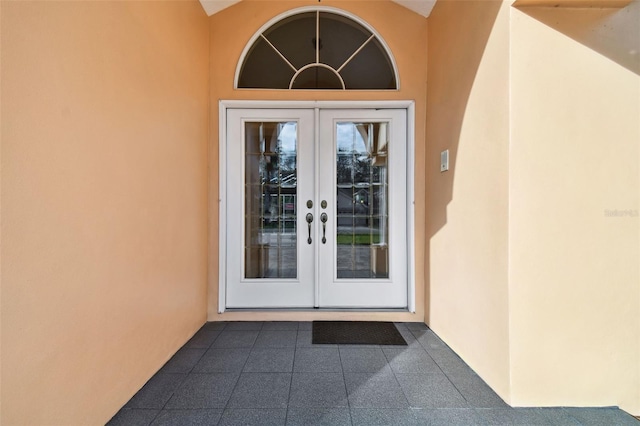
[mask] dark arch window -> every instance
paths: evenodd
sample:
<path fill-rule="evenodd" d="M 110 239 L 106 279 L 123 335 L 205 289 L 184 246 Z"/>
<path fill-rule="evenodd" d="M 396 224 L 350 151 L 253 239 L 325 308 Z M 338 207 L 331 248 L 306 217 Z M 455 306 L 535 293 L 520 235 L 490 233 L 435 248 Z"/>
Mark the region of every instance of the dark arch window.
<path fill-rule="evenodd" d="M 393 90 L 397 89 L 397 80 L 394 66 L 391 58 L 383 44 L 374 33 L 361 24 L 348 17 L 337 13 L 317 10 L 299 13 L 284 18 L 260 33 L 246 52 L 237 80 L 237 88 L 296 89 L 333 89 L 337 90 L 380 89 Z"/>

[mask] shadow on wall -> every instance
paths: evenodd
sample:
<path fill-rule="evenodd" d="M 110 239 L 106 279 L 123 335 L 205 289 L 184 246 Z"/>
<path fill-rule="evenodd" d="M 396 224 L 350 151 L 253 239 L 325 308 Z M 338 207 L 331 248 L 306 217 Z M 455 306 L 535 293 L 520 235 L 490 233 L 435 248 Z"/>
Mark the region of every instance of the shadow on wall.
<path fill-rule="evenodd" d="M 428 78 L 426 131 L 427 149 L 427 175 L 426 204 L 430 206 L 427 224 L 427 242 L 447 223 L 447 207 L 452 198 L 458 146 L 470 96 L 492 30 L 501 7 L 501 1 L 452 1 L 440 0 L 436 4 L 429 21 L 428 38 Z M 430 244 L 425 246 L 425 291 L 428 298 L 430 293 Z M 440 152 L 449 149 L 449 171 L 441 175 L 439 166 Z M 425 305 L 425 318 L 428 324 L 430 318 L 429 303 Z"/>
<path fill-rule="evenodd" d="M 519 10 L 531 17 L 608 58 L 640 76 L 640 0 L 636 0 L 623 8 L 578 8 L 556 7 L 518 7 Z"/>

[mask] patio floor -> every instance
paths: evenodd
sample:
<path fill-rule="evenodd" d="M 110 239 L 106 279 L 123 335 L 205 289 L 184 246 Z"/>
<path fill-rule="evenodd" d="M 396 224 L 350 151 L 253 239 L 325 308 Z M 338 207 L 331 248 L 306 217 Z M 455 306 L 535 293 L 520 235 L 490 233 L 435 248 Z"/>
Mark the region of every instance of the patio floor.
<path fill-rule="evenodd" d="M 408 425 L 640 425 L 632 416 L 616 408 L 511 408 L 467 365 L 425 325 L 420 323 L 395 323 L 409 346 L 315 345 L 311 344 L 311 322 L 231 322 L 205 324 L 147 383 L 114 417 L 107 425 L 262 425 L 343 425 L 347 426 Z"/>

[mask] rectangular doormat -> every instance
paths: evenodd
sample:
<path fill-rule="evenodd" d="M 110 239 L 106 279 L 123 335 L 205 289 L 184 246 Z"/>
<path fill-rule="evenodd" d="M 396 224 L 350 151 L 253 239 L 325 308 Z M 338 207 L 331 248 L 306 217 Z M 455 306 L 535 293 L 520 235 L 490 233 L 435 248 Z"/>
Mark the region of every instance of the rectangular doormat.
<path fill-rule="evenodd" d="M 312 344 L 352 344 L 375 345 L 408 345 L 392 322 L 338 321 L 313 321 L 312 326 Z"/>

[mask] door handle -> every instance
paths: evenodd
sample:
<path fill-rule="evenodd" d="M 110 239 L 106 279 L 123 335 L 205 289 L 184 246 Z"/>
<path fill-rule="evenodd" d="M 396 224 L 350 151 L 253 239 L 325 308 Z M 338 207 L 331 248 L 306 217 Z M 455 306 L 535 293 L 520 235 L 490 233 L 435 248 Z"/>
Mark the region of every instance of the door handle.
<path fill-rule="evenodd" d="M 320 219 L 321 219 L 323 231 L 322 242 L 324 245 L 326 242 L 326 223 L 328 219 L 328 218 L 327 214 L 323 212 Z"/>
<path fill-rule="evenodd" d="M 313 214 L 311 213 L 307 213 L 306 217 L 306 221 L 308 225 L 308 238 L 307 240 L 308 244 L 312 244 L 311 231 L 311 224 L 313 221 Z"/>

